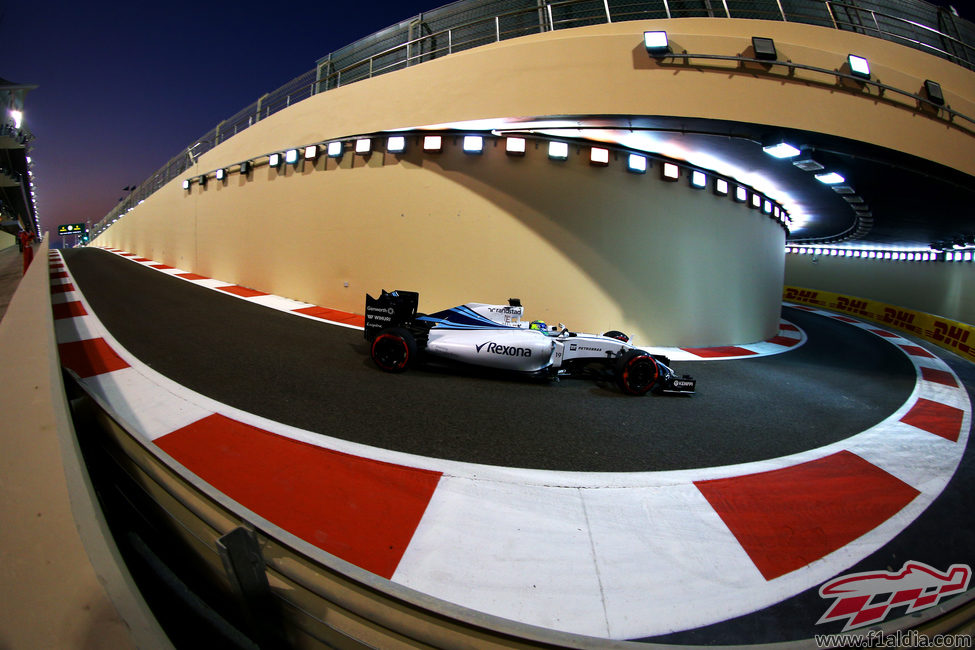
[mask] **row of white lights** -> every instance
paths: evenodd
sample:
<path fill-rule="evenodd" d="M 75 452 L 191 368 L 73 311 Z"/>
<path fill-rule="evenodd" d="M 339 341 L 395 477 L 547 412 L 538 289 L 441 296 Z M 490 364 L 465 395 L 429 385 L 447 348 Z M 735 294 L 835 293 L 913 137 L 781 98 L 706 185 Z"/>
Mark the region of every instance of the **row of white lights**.
<path fill-rule="evenodd" d="M 783 141 L 762 147 L 764 152 L 778 159 L 795 159 L 792 164 L 805 171 L 820 172 L 813 175 L 816 180 L 830 187 L 846 201 L 858 219 L 858 227 L 852 238 L 858 238 L 864 236 L 873 226 L 873 213 L 862 197 L 858 196 L 853 187 L 845 183 L 846 179 L 840 174 L 834 171 L 827 171 L 824 166 L 813 158 L 809 150 L 803 151 L 798 147 Z M 803 154 L 802 158 L 798 157 Z"/>
<path fill-rule="evenodd" d="M 807 171 L 820 172 L 814 174 L 815 179 L 829 186 L 850 204 L 858 219 L 858 227 L 853 237 L 863 236 L 869 231 L 873 223 L 872 213 L 862 198 L 856 195 L 852 187 L 845 185 L 846 179 L 835 171 L 827 170 L 807 155 L 808 160 L 793 162 L 796 166 Z M 648 54 L 656 58 L 665 57 L 672 53 L 666 31 L 645 31 L 644 36 L 644 44 Z M 772 38 L 752 37 L 753 55 L 757 59 L 773 62 L 778 60 L 778 55 Z M 869 61 L 864 57 L 850 53 L 847 57 L 847 65 L 850 75 L 869 82 L 872 77 Z M 780 142 L 763 148 L 765 152 L 777 158 L 794 158 L 803 153 L 799 148 L 785 142 Z M 924 80 L 923 89 L 928 101 L 938 106 L 945 106 L 945 98 L 940 84 L 931 80 Z"/>
<path fill-rule="evenodd" d="M 865 259 L 872 259 L 896 261 L 919 262 L 938 261 L 942 260 L 946 262 L 970 262 L 975 261 L 975 252 L 971 250 L 963 250 L 951 252 L 919 251 L 908 252 L 902 251 L 885 251 L 806 247 L 787 247 L 786 252 L 790 254 L 843 257 Z"/>
<path fill-rule="evenodd" d="M 799 148 L 785 142 L 780 142 L 775 144 L 762 147 L 764 152 L 778 159 L 787 159 L 796 157 L 802 152 Z M 830 171 L 816 174 L 814 176 L 817 180 L 826 185 L 836 185 L 844 182 L 845 178 L 838 173 Z"/>
<path fill-rule="evenodd" d="M 37 212 L 36 181 L 33 176 L 32 163 L 31 157 L 27 155 L 26 160 L 28 164 L 28 188 L 32 201 L 34 217 L 34 225 L 37 232 L 40 232 L 39 219 Z M 23 122 L 23 111 L 12 108 L 8 108 L 8 117 L 15 129 L 21 129 Z"/>
<path fill-rule="evenodd" d="M 732 196 L 736 202 L 745 203 L 776 220 L 787 230 L 791 222 L 788 212 L 779 204 L 747 187 L 717 176 L 710 180 L 707 173 L 698 169 L 690 169 L 689 182 L 692 188 L 705 189 L 711 186 L 713 192 L 720 196 Z M 357 138 L 350 141 L 338 140 L 272 153 L 267 156 L 268 166 L 278 168 L 282 165 L 296 165 L 302 160 L 315 162 L 323 151 L 328 157 L 336 159 L 345 155 L 347 142 L 351 142 L 356 155 L 369 155 L 373 150 L 373 138 Z M 649 157 L 635 153 L 626 153 L 626 168 L 630 173 L 645 174 L 652 165 Z M 219 168 L 213 172 L 183 180 L 182 189 L 189 191 L 194 182 L 204 187 L 211 173 L 217 181 L 225 181 L 228 172 L 226 168 Z M 512 156 L 524 156 L 527 150 L 527 138 L 505 135 L 505 152 Z M 548 144 L 548 158 L 556 161 L 567 160 L 570 152 L 569 142 L 550 140 Z M 469 154 L 481 154 L 484 149 L 484 135 L 463 135 L 462 150 Z M 592 146 L 589 150 L 590 164 L 596 166 L 609 166 L 612 152 L 608 148 Z M 444 135 L 423 135 L 422 150 L 428 153 L 440 153 L 444 146 Z M 674 162 L 663 161 L 661 167 L 661 179 L 675 183 L 681 177 L 681 166 Z M 407 147 L 407 136 L 387 136 L 385 151 L 391 153 L 404 153 Z M 251 169 L 252 161 L 245 161 L 239 164 L 239 172 L 246 175 Z"/>
<path fill-rule="evenodd" d="M 34 226 L 37 232 L 41 233 L 39 217 L 37 209 L 36 179 L 33 170 L 33 162 L 31 156 L 26 156 L 29 194 L 30 193 L 34 216 Z"/>
<path fill-rule="evenodd" d="M 112 225 L 118 222 L 122 218 L 137 207 L 145 202 L 145 199 L 141 199 L 135 206 L 131 206 L 124 212 L 119 214 L 110 222 L 104 225 L 99 229 L 94 232 L 91 236 L 96 237 L 104 232 Z"/>

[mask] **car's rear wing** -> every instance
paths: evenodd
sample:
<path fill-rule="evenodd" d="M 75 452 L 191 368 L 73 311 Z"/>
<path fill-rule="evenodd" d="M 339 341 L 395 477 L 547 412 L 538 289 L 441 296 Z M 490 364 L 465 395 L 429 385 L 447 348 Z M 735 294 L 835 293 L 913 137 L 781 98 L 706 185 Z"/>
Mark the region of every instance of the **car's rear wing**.
<path fill-rule="evenodd" d="M 418 305 L 418 292 L 396 290 L 391 293 L 383 290 L 379 298 L 374 298 L 370 295 L 366 294 L 365 320 L 364 335 L 367 340 L 372 340 L 382 329 L 392 327 L 410 327 L 415 319 Z"/>

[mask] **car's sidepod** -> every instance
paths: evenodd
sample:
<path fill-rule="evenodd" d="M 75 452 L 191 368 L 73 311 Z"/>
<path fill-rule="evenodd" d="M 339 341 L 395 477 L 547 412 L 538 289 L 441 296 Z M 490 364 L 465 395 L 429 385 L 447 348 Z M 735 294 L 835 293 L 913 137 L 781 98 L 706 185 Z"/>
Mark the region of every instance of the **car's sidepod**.
<path fill-rule="evenodd" d="M 535 372 L 550 366 L 556 342 L 541 331 L 526 329 L 466 329 L 460 330 L 435 328 L 430 331 L 426 349 L 429 354 L 456 361 L 486 367 L 523 372 Z"/>

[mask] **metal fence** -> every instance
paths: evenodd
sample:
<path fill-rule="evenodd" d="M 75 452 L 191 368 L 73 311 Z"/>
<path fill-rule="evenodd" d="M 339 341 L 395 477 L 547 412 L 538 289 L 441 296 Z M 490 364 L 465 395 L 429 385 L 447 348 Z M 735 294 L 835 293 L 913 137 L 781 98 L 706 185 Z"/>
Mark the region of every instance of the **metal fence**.
<path fill-rule="evenodd" d="M 531 34 L 589 25 L 637 20 L 692 17 L 761 19 L 805 23 L 882 38 L 938 56 L 975 71 L 975 25 L 948 10 L 920 0 L 482 0 L 459 0 L 365 37 L 318 60 L 316 68 L 292 80 L 222 122 L 194 142 L 136 188 L 92 229 L 97 233 L 174 178 L 183 174 L 200 155 L 264 118 L 312 95 L 478 46 Z"/>

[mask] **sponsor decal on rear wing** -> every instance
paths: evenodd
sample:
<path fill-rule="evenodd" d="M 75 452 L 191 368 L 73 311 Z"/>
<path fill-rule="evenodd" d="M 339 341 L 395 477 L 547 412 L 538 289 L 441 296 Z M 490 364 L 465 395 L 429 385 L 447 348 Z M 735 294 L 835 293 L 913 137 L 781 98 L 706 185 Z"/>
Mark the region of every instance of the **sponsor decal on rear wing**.
<path fill-rule="evenodd" d="M 418 292 L 396 290 L 391 293 L 383 290 L 379 298 L 373 298 L 370 294 L 366 295 L 364 336 L 367 340 L 371 340 L 383 329 L 391 327 L 410 327 L 415 319 L 418 303 Z"/>

